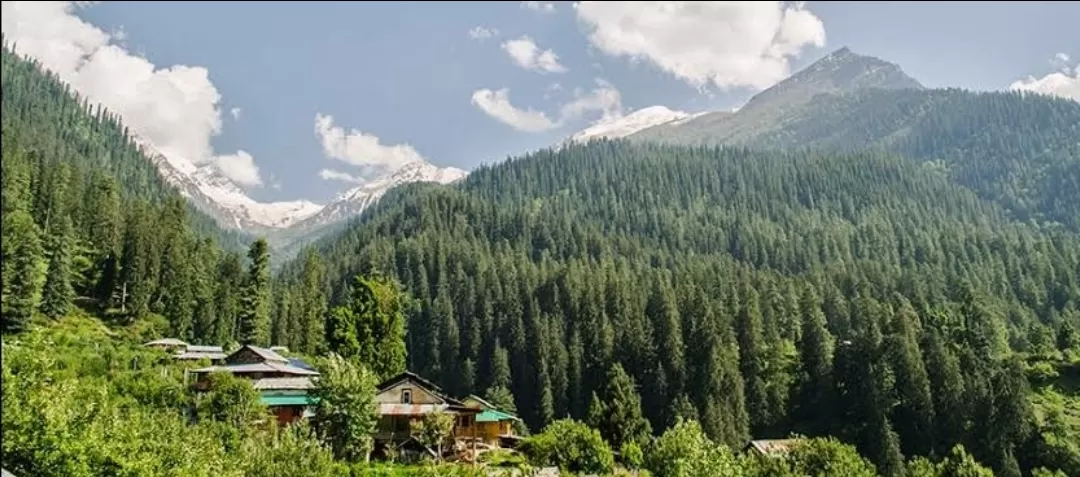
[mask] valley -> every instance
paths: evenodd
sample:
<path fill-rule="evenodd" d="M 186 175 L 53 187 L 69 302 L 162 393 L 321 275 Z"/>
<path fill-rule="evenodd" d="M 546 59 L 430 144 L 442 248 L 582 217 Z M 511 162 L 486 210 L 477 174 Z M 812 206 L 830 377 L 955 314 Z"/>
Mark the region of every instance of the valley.
<path fill-rule="evenodd" d="M 1080 101 L 1034 93 L 926 87 L 892 62 L 839 48 L 756 94 L 734 111 L 685 112 L 658 105 L 608 117 L 549 146 L 467 171 L 416 160 L 384 168 L 328 202 L 258 202 L 213 166 L 166 156 L 130 131 L 120 115 L 88 100 L 46 67 L 5 41 L 3 52 L 3 466 L 21 476 L 168 475 L 214 476 L 525 475 L 539 471 L 578 475 L 685 477 L 717 476 L 1062 477 L 1080 472 Z M 555 74 L 557 58 L 527 64 Z"/>

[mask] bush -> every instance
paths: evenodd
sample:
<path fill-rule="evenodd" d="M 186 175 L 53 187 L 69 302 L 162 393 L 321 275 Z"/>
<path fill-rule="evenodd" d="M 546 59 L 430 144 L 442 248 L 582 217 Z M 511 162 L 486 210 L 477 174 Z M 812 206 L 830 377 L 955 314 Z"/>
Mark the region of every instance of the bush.
<path fill-rule="evenodd" d="M 540 434 L 527 438 L 521 445 L 521 450 L 537 465 L 553 465 L 570 472 L 593 473 L 601 474 L 610 472 L 614 465 L 613 454 L 599 432 L 574 419 L 563 419 L 551 423 Z"/>
<path fill-rule="evenodd" d="M 648 456 L 646 468 L 657 477 L 707 477 L 714 476 L 737 477 L 746 475 L 742 464 L 738 458 L 725 446 L 714 443 L 705 434 L 700 426 L 696 421 L 680 419 L 657 440 Z"/>

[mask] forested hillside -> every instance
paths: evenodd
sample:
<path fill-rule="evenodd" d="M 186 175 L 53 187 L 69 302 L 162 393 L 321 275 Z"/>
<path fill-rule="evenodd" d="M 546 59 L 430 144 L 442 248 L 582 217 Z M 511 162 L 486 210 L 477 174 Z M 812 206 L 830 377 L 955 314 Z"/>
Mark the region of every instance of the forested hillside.
<path fill-rule="evenodd" d="M 36 311 L 52 317 L 61 316 L 76 302 L 126 321 L 150 314 L 165 316 L 172 334 L 189 339 L 198 337 L 219 342 L 235 339 L 239 292 L 244 280 L 244 264 L 240 253 L 241 237 L 218 229 L 211 218 L 197 212 L 159 177 L 153 164 L 140 151 L 117 116 L 75 95 L 68 86 L 34 62 L 22 59 L 5 46 L 2 54 L 3 326 L 6 331 L 23 329 Z"/>
<path fill-rule="evenodd" d="M 1006 476 L 1041 464 L 1053 468 L 1077 461 L 1028 450 L 1053 446 L 1030 405 L 1023 356 L 1051 354 L 1077 346 L 1072 330 L 1080 323 L 1080 239 L 1069 231 L 1038 228 L 1010 220 L 1001 207 L 955 185 L 940 168 L 877 152 L 830 155 L 747 151 L 736 148 L 660 146 L 604 141 L 535 154 L 474 172 L 460 187 L 415 186 L 396 189 L 340 237 L 327 240 L 286 269 L 276 288 L 294 295 L 280 295 L 274 322 L 281 330 L 319 319 L 320 282 L 330 283 L 332 303 L 341 303 L 352 275 L 375 270 L 398 278 L 417 300 L 408 325 L 408 366 L 458 394 L 511 392 L 518 409 L 534 429 L 562 416 L 589 417 L 597 392 L 609 402 L 607 375 L 617 362 L 639 386 L 644 413 L 657 433 L 681 417 L 696 417 L 710 436 L 737 447 L 751 437 L 780 437 L 791 431 L 838 436 L 857 445 L 887 475 L 897 475 L 901 455 L 943 455 L 958 442 Z"/>
<path fill-rule="evenodd" d="M 785 110 L 781 119 L 749 128 L 744 122 L 753 120 L 754 111 L 746 110 L 712 123 L 692 121 L 678 126 L 642 131 L 637 139 L 682 144 L 724 144 L 774 148 L 809 148 L 846 151 L 876 147 L 940 167 L 956 182 L 1001 205 L 1018 220 L 1062 225 L 1080 233 L 1080 102 L 1017 92 L 976 93 L 954 89 L 929 90 L 868 88 L 842 94 L 819 94 L 808 102 Z"/>

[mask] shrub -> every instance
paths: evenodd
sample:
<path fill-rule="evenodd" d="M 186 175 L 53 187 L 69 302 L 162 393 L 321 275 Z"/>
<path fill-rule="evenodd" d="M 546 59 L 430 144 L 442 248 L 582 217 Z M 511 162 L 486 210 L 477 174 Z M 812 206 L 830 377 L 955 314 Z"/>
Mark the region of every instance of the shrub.
<path fill-rule="evenodd" d="M 599 432 L 574 419 L 563 419 L 552 422 L 542 433 L 528 438 L 521 444 L 521 449 L 536 465 L 553 465 L 570 472 L 593 473 L 600 474 L 610 472 L 614 465 L 613 454 Z"/>

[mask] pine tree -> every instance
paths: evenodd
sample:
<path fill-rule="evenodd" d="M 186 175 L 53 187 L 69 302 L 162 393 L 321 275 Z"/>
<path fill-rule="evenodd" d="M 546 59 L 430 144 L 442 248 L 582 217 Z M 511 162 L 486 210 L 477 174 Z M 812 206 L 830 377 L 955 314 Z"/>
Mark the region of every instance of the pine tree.
<path fill-rule="evenodd" d="M 269 254 L 268 245 L 265 239 L 258 239 L 250 246 L 248 254 L 249 267 L 242 291 L 239 309 L 239 338 L 242 343 L 266 346 L 269 341 L 269 316 L 270 308 L 269 285 L 270 272 L 269 267 Z"/>
<path fill-rule="evenodd" d="M 42 313 L 54 319 L 66 315 L 71 307 L 75 294 L 71 281 L 72 276 L 71 263 L 71 243 L 72 229 L 69 218 L 62 215 L 53 219 L 46 252 L 49 257 L 49 263 L 42 295 L 41 309 Z"/>
<path fill-rule="evenodd" d="M 633 442 L 644 446 L 652 432 L 649 421 L 643 415 L 640 395 L 633 380 L 619 364 L 614 364 L 608 372 L 607 381 L 598 394 L 594 393 L 589 412 L 589 425 L 599 430 L 612 447 L 619 448 L 626 443 Z"/>
<path fill-rule="evenodd" d="M 38 264 L 41 259 L 42 252 L 37 227 L 29 213 L 22 210 L 14 210 L 3 216 L 3 259 L 2 302 L 3 332 L 8 333 L 17 333 L 25 330 L 29 324 L 37 305 L 41 287 Z"/>

